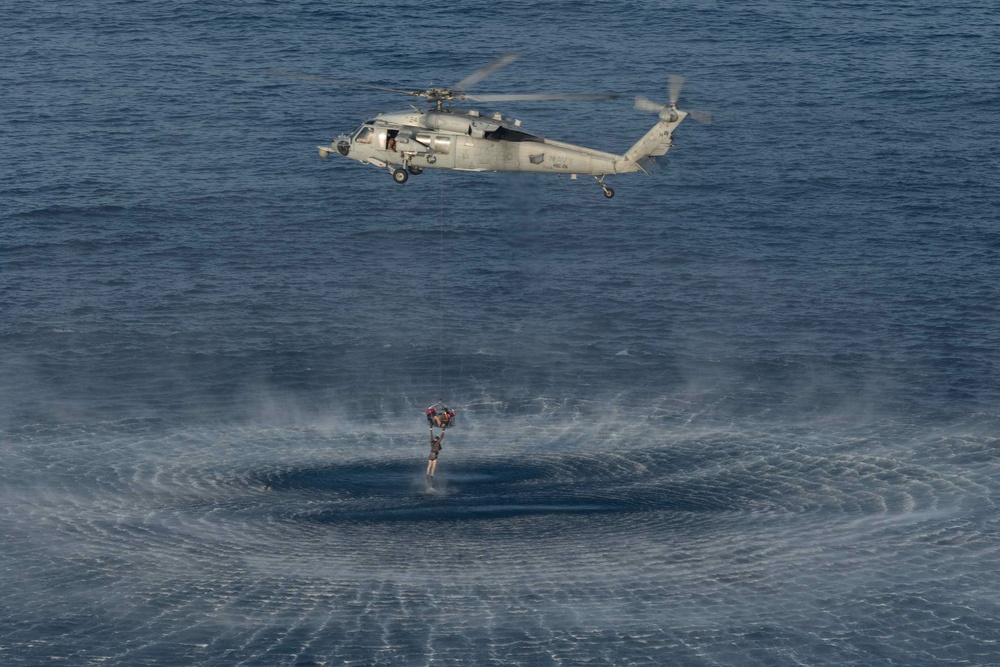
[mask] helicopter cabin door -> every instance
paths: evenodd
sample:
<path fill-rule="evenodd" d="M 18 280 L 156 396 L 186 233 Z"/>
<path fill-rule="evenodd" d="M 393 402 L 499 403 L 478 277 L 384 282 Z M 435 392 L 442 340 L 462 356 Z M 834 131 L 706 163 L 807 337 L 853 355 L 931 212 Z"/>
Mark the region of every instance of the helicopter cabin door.
<path fill-rule="evenodd" d="M 457 147 L 456 168 L 467 170 L 476 170 L 482 168 L 482 159 L 481 152 L 478 148 L 477 144 L 482 143 L 470 136 L 458 136 L 456 139 Z"/>

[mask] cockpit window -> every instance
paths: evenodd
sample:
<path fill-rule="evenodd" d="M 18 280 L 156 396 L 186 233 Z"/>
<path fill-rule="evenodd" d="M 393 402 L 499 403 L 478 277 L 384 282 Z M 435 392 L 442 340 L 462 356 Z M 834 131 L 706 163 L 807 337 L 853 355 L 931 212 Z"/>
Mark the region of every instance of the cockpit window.
<path fill-rule="evenodd" d="M 358 133 L 355 138 L 355 143 L 364 144 L 370 144 L 372 139 L 373 133 L 373 128 L 370 126 L 363 126 L 361 130 Z"/>

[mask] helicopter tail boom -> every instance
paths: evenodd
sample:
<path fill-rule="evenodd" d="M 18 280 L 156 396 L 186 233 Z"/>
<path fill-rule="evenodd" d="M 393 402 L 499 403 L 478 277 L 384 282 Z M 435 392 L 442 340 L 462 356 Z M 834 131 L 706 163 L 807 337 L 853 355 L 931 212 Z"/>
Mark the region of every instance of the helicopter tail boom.
<path fill-rule="evenodd" d="M 664 155 L 672 146 L 672 132 L 684 119 L 688 114 L 683 111 L 669 108 L 660 114 L 660 120 L 624 154 L 623 158 L 617 166 L 617 171 L 621 173 L 639 171 L 649 173 L 649 166 L 653 163 L 651 159 Z"/>

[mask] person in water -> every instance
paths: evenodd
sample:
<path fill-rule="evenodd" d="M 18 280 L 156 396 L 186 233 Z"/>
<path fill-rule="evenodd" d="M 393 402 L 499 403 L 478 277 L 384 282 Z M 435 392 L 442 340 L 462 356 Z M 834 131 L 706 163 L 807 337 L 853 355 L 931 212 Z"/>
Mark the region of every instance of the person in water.
<path fill-rule="evenodd" d="M 432 478 L 435 474 L 438 456 L 442 448 L 441 442 L 444 434 L 442 431 L 442 434 L 437 436 L 431 434 L 430 439 L 430 443 L 431 449 L 427 466 L 426 475 L 428 478 Z"/>

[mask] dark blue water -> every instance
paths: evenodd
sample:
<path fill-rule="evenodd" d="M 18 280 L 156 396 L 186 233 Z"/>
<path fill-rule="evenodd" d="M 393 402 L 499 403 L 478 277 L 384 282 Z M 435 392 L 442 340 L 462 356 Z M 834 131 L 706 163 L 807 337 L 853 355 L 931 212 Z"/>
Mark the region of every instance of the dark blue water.
<path fill-rule="evenodd" d="M 0 521 L 0 662 L 5 665 L 574 665 L 983 665 L 1000 663 L 1000 227 L 998 223 L 1000 25 L 994 3 L 976 0 L 948 8 L 913 2 L 487 3 L 139 2 L 97 0 L 79 3 L 10 3 L 0 10 Z M 588 178 L 425 172 L 399 187 L 383 169 L 316 156 L 315 147 L 380 111 L 406 109 L 408 98 L 267 75 L 275 69 L 408 89 L 455 83 L 502 52 L 527 54 L 476 86 L 476 92 L 622 92 L 622 101 L 490 104 L 545 136 L 622 153 L 656 120 L 627 101 L 637 93 L 665 102 L 668 74 L 687 76 L 680 106 L 714 113 L 711 127 L 685 121 L 659 175 L 611 177 L 612 201 Z M 436 493 L 426 492 L 423 407 L 442 396 L 459 408 L 459 424 L 444 441 Z"/>

